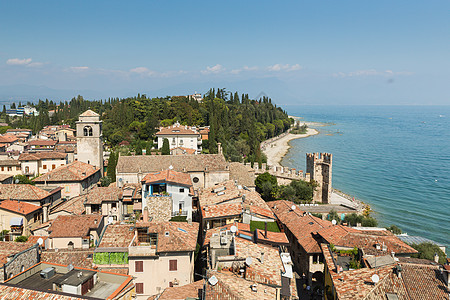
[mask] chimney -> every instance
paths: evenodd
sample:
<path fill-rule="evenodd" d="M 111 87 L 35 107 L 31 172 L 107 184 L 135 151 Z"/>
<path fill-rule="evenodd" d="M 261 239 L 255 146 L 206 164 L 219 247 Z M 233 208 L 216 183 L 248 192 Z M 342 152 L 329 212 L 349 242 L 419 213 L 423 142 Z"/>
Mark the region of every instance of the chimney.
<path fill-rule="evenodd" d="M 261 252 L 261 258 L 260 259 L 262 265 L 264 262 L 264 257 L 265 253 L 263 252 Z"/>
<path fill-rule="evenodd" d="M 222 147 L 220 142 L 218 143 L 217 144 L 218 150 L 218 154 L 222 154 Z"/>
<path fill-rule="evenodd" d="M 143 214 L 143 221 L 146 222 L 148 221 L 149 215 L 148 209 L 147 205 L 144 209 Z"/>
<path fill-rule="evenodd" d="M 439 263 L 439 256 L 437 252 L 435 252 L 434 259 L 435 262 L 438 263 Z"/>

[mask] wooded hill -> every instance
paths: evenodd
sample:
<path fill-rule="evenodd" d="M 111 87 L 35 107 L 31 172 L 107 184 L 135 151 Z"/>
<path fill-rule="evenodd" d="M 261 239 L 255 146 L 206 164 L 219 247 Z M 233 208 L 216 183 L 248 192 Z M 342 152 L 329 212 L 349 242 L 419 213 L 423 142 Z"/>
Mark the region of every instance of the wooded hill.
<path fill-rule="evenodd" d="M 217 142 L 222 144 L 224 155 L 232 161 L 240 161 L 244 159 L 251 162 L 262 162 L 264 159 L 261 154 L 259 145 L 261 141 L 270 138 L 287 130 L 293 122 L 283 110 L 272 103 L 271 99 L 266 97 L 256 100 L 249 99 L 248 94 L 231 93 L 221 89 L 210 89 L 201 103 L 184 96 L 176 96 L 161 98 L 147 98 L 146 94 L 122 99 L 116 98 L 111 98 L 107 100 L 89 101 L 80 96 L 68 102 L 62 102 L 58 104 L 48 100 L 44 101 L 40 100 L 35 106 L 39 112 L 39 116 L 27 116 L 9 119 L 3 110 L 2 119 L 8 122 L 12 127 L 31 128 L 35 134 L 46 125 L 61 124 L 70 124 L 73 129 L 75 123 L 81 113 L 88 109 L 92 109 L 102 116 L 105 141 L 109 146 L 114 147 L 123 141 L 128 141 L 132 149 L 139 155 L 145 147 L 149 151 L 153 147 L 155 135 L 159 126 L 168 126 L 178 121 L 181 125 L 198 126 L 210 126 L 209 140 L 203 143 L 204 153 L 217 153 Z M 49 116 L 49 111 L 53 111 Z"/>

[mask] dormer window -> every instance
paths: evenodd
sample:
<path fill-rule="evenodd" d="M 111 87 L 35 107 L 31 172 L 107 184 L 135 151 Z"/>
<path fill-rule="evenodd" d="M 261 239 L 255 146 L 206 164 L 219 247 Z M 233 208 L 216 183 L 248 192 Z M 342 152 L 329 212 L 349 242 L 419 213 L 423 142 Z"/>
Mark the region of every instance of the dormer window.
<path fill-rule="evenodd" d="M 84 137 L 85 136 L 93 136 L 93 134 L 92 127 L 90 126 L 85 126 L 83 130 Z"/>

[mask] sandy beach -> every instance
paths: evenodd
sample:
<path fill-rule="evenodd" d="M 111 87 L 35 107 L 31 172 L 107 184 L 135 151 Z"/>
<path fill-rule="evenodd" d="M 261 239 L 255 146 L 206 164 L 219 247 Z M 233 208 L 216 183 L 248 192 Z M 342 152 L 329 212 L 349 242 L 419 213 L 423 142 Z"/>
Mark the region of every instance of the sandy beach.
<path fill-rule="evenodd" d="M 272 141 L 268 141 L 264 142 L 263 148 L 263 152 L 267 155 L 267 165 L 276 166 L 281 166 L 280 162 L 285 155 L 288 151 L 290 147 L 289 142 L 294 139 L 303 138 L 318 134 L 319 133 L 316 129 L 308 128 L 306 134 L 293 134 L 289 133 L 277 139 Z"/>

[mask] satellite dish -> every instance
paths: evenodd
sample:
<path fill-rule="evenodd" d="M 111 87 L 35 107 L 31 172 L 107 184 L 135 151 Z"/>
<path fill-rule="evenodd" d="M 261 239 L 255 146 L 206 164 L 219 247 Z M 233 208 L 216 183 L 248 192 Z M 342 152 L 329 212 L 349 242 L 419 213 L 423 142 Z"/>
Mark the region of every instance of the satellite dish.
<path fill-rule="evenodd" d="M 337 222 L 334 218 L 332 221 L 333 226 L 334 225 L 338 224 L 337 223 Z"/>
<path fill-rule="evenodd" d="M 119 178 L 119 182 L 122 182 L 124 180 L 121 178 Z"/>
<path fill-rule="evenodd" d="M 218 280 L 214 275 L 208 279 L 208 282 L 213 286 L 217 284 L 218 282 Z"/>
<path fill-rule="evenodd" d="M 68 271 L 70 271 L 74 269 L 73 265 L 71 264 L 70 263 L 67 267 Z"/>
<path fill-rule="evenodd" d="M 293 204 L 291 207 L 292 210 L 295 210 L 296 208 L 295 204 L 294 206 Z"/>
<path fill-rule="evenodd" d="M 371 279 L 375 284 L 378 283 L 380 278 L 379 277 L 377 274 L 373 274 L 375 275 L 372 275 Z"/>
<path fill-rule="evenodd" d="M 19 183 L 19 179 L 15 179 L 15 184 L 18 184 Z"/>
<path fill-rule="evenodd" d="M 246 266 L 250 266 L 252 263 L 252 257 L 247 257 L 245 261 L 245 263 L 248 265 Z"/>
<path fill-rule="evenodd" d="M 37 241 L 37 242 L 41 247 L 43 243 L 43 239 L 41 238 L 40 237 Z"/>
<path fill-rule="evenodd" d="M 174 168 L 171 164 L 169 167 L 170 171 L 171 170 Z"/>
<path fill-rule="evenodd" d="M 233 233 L 236 233 L 237 231 L 237 227 L 234 225 L 230 227 L 230 231 Z"/>

